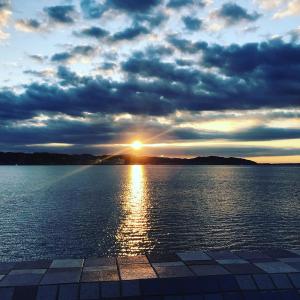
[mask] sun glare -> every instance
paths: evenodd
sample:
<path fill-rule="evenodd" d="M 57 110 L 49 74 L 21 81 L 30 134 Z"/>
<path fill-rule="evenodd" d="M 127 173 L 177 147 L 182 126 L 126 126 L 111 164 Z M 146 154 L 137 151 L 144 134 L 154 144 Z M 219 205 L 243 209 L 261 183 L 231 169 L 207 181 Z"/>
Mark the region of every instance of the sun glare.
<path fill-rule="evenodd" d="M 134 141 L 133 143 L 132 141 L 131 147 L 135 150 L 140 150 L 143 146 L 142 142 L 138 141 Z"/>

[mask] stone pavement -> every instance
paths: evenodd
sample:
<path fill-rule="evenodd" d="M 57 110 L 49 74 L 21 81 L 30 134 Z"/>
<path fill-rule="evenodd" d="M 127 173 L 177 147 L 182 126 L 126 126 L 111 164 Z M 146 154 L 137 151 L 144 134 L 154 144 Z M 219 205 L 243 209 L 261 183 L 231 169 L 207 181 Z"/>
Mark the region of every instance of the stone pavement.
<path fill-rule="evenodd" d="M 195 251 L 157 255 L 153 254 L 128 257 L 107 257 L 80 259 L 60 259 L 49 261 L 45 260 L 28 262 L 0 263 L 0 300 L 91 300 L 102 299 L 185 300 L 266 300 L 285 300 L 300 299 L 300 250 L 278 250 L 252 251 Z"/>

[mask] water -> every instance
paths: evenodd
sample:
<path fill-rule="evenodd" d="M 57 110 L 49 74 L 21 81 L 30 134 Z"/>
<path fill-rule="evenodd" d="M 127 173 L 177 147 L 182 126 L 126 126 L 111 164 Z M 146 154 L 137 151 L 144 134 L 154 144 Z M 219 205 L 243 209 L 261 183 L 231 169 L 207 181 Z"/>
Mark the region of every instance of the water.
<path fill-rule="evenodd" d="M 280 247 L 287 248 L 300 247 L 300 168 L 292 167 L 271 167 L 257 166 L 241 167 L 219 166 L 0 166 L 0 261 L 12 260 L 66 257 L 84 257 L 96 255 L 130 255 L 148 252 L 160 252 L 195 249 L 254 249 Z"/>

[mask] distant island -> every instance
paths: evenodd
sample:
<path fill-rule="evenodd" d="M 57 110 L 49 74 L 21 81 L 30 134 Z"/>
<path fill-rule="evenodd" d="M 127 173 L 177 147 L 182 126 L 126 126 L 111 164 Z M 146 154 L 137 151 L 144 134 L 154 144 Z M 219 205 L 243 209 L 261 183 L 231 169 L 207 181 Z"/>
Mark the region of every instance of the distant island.
<path fill-rule="evenodd" d="M 229 157 L 228 158 L 216 156 L 188 158 L 173 158 L 163 157 L 139 156 L 127 154 L 121 155 L 104 155 L 98 156 L 87 154 L 65 154 L 43 153 L 26 153 L 4 152 L 0 152 L 0 165 L 131 165 L 135 164 L 150 165 L 257 165 L 257 163 L 253 161 L 241 158 Z"/>

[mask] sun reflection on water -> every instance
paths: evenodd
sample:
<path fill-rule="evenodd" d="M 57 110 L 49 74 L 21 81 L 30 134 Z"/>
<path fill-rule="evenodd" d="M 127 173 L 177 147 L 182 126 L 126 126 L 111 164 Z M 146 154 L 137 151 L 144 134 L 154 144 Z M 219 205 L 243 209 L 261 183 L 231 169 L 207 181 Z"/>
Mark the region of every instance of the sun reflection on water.
<path fill-rule="evenodd" d="M 122 215 L 116 238 L 120 248 L 120 253 L 129 255 L 138 254 L 145 248 L 150 249 L 154 246 L 149 237 L 150 228 L 149 221 L 149 202 L 147 186 L 147 178 L 145 174 L 144 166 L 140 165 L 131 165 L 128 170 L 128 179 L 122 195 L 121 202 Z"/>

